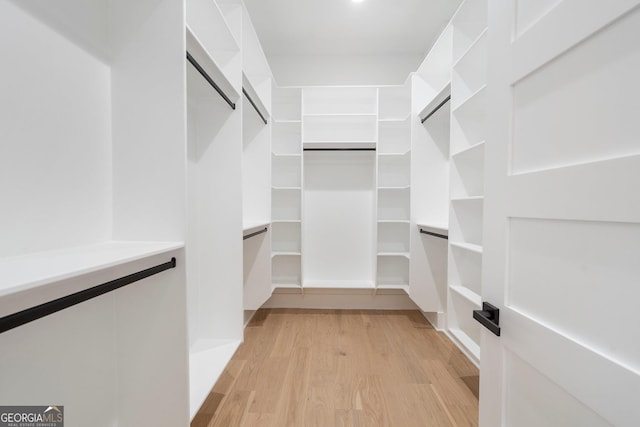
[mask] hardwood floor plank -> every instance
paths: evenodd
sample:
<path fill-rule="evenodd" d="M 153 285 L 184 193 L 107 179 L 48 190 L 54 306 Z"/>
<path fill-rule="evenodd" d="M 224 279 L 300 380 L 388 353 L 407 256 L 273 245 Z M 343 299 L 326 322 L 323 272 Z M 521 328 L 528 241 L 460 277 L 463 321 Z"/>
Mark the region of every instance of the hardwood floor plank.
<path fill-rule="evenodd" d="M 200 411 L 193 420 L 192 427 L 242 426 L 287 427 L 375 426 L 424 427 L 476 426 L 478 409 L 477 390 L 478 369 L 441 333 L 432 328 L 418 311 L 309 310 L 271 309 L 258 311 L 245 331 L 245 341 L 236 353 Z"/>

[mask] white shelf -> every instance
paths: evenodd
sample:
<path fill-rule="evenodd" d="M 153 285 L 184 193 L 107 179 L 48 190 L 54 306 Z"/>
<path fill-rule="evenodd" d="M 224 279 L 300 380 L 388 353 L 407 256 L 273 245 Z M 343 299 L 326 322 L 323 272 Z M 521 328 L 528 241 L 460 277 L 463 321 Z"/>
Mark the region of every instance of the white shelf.
<path fill-rule="evenodd" d="M 383 223 L 396 224 L 409 224 L 410 222 L 410 220 L 405 220 L 387 219 L 380 219 L 376 222 L 380 223 L 385 224 Z"/>
<path fill-rule="evenodd" d="M 275 251 L 273 252 L 272 253 L 272 258 L 280 256 L 301 256 L 301 252 L 293 251 Z"/>
<path fill-rule="evenodd" d="M 230 360 L 241 343 L 241 340 L 207 340 L 203 339 L 194 343 L 189 352 L 189 379 L 190 419 L 193 419 Z"/>
<path fill-rule="evenodd" d="M 390 190 L 406 190 L 410 189 L 410 186 L 408 185 L 406 186 L 385 186 L 377 187 L 378 190 L 385 190 L 383 191 Z"/>
<path fill-rule="evenodd" d="M 467 106 L 473 104 L 473 102 L 477 100 L 482 98 L 485 92 L 486 88 L 486 83 L 472 93 L 461 102 L 457 103 L 453 106 L 453 112 L 458 113 L 462 110 Z M 485 105 L 481 105 L 477 107 L 485 108 Z"/>
<path fill-rule="evenodd" d="M 459 197 L 451 198 L 451 202 L 455 203 L 460 202 L 464 203 L 465 202 L 482 201 L 484 200 L 484 196 L 471 196 L 469 197 Z"/>
<path fill-rule="evenodd" d="M 50 293 L 46 288 L 50 284 L 119 266 L 126 263 L 177 250 L 184 247 L 183 242 L 138 242 L 108 241 L 99 243 L 58 250 L 42 252 L 5 258 L 0 261 L 0 298 L 11 296 L 27 291 L 32 295 L 35 290 Z M 86 283 L 85 287 L 73 290 L 76 292 L 97 285 L 93 283 Z"/>
<path fill-rule="evenodd" d="M 423 229 L 430 232 L 443 235 L 448 236 L 449 232 L 449 229 L 447 224 L 435 224 L 424 222 L 420 222 L 416 224 L 419 229 Z"/>
<path fill-rule="evenodd" d="M 301 223 L 301 220 L 297 219 L 299 220 L 272 220 L 271 223 L 274 224 L 279 223 L 283 224 L 290 223 Z"/>
<path fill-rule="evenodd" d="M 409 114 L 402 117 L 393 118 L 379 118 L 378 121 L 383 123 L 388 122 L 404 122 L 410 119 L 411 114 Z"/>
<path fill-rule="evenodd" d="M 483 250 L 482 251 L 482 246 L 474 244 L 459 242 L 455 242 L 449 241 L 450 245 L 461 249 L 480 254 L 482 254 Z"/>
<path fill-rule="evenodd" d="M 453 291 L 460 296 L 464 298 L 479 308 L 482 306 L 482 297 L 471 290 L 463 286 L 451 286 L 450 284 L 449 288 Z"/>
<path fill-rule="evenodd" d="M 472 50 L 480 43 L 487 32 L 489 28 L 484 28 L 481 33 L 477 36 L 465 51 L 464 51 L 453 65 L 452 68 L 457 68 L 465 59 Z"/>
<path fill-rule="evenodd" d="M 451 94 L 451 82 L 447 82 L 438 92 L 421 110 L 418 115 L 421 120 L 427 115 L 448 96 Z"/>
<path fill-rule="evenodd" d="M 187 50 L 190 54 L 215 82 L 220 88 L 233 102 L 237 102 L 240 96 L 239 92 L 235 88 L 223 67 L 207 49 L 203 45 L 199 39 L 192 31 L 188 25 L 186 31 L 186 42 Z M 193 65 L 187 64 L 188 68 Z M 212 87 L 210 91 L 215 91 Z"/>
<path fill-rule="evenodd" d="M 275 119 L 274 117 L 273 121 L 274 123 L 279 124 L 301 124 L 301 120 L 299 119 Z"/>
<path fill-rule="evenodd" d="M 298 283 L 273 283 L 272 286 L 275 289 L 300 289 L 303 287 Z"/>
<path fill-rule="evenodd" d="M 351 117 L 372 116 L 377 116 L 377 113 L 314 113 L 312 114 L 304 114 L 304 117 Z"/>
<path fill-rule="evenodd" d="M 295 158 L 295 157 L 299 158 L 303 155 L 302 154 L 296 153 L 272 153 L 272 156 L 278 158 Z"/>
<path fill-rule="evenodd" d="M 408 252 L 378 252 L 377 255 L 379 257 L 402 257 L 408 259 L 410 259 L 410 253 Z"/>
<path fill-rule="evenodd" d="M 460 150 L 452 154 L 451 157 L 454 159 L 467 155 L 467 154 L 480 149 L 484 147 L 485 143 L 485 141 L 481 141 L 477 143 L 468 147 Z"/>
<path fill-rule="evenodd" d="M 268 121 L 271 115 L 270 110 L 267 106 L 262 98 L 258 92 L 250 77 L 246 75 L 243 70 L 242 77 L 242 82 L 243 88 L 247 93 L 265 119 Z M 253 106 L 249 105 L 248 108 L 253 108 Z"/>
<path fill-rule="evenodd" d="M 325 280 L 305 280 L 303 283 L 303 288 L 330 289 L 373 289 L 375 286 L 374 282 L 370 281 L 357 281 Z"/>
<path fill-rule="evenodd" d="M 406 150 L 408 151 L 398 152 L 378 153 L 378 156 L 381 157 L 389 157 L 387 158 L 401 157 L 406 156 L 410 154 L 410 151 Z"/>
<path fill-rule="evenodd" d="M 296 186 L 293 186 L 289 187 L 272 187 L 272 190 L 281 191 L 297 191 L 301 190 L 301 187 Z"/>
<path fill-rule="evenodd" d="M 363 149 L 367 149 L 376 148 L 376 141 L 334 141 L 328 142 L 308 141 L 303 143 L 303 149 L 345 149 L 350 148 Z"/>

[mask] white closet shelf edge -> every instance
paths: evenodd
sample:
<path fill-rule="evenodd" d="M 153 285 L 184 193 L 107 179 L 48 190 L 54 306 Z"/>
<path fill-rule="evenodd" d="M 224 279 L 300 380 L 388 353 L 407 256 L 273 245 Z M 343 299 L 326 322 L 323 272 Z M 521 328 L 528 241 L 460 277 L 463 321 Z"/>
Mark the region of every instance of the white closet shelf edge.
<path fill-rule="evenodd" d="M 54 298 L 59 297 L 95 286 L 100 283 L 75 284 L 69 289 L 65 286 L 60 286 L 60 294 L 48 290 L 48 286 L 54 284 L 123 265 L 127 263 L 174 251 L 184 247 L 184 242 L 122 241 L 106 241 L 97 243 L 56 250 L 21 255 L 5 258 L 0 261 L 0 302 L 3 298 L 11 297 L 12 301 L 11 305 L 19 304 L 16 294 L 29 293 L 29 300 L 36 298 L 39 290 L 47 294 L 48 301 L 52 299 L 52 294 L 57 294 Z M 3 303 L 0 307 L 0 315 L 9 314 L 11 307 L 5 307 Z"/>

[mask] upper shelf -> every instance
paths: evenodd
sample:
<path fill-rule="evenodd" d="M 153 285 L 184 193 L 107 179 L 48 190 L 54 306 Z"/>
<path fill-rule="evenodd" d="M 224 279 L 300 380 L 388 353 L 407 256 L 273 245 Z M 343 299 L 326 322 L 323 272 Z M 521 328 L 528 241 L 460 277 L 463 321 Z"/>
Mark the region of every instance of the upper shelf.
<path fill-rule="evenodd" d="M 221 64 L 211 55 L 191 29 L 187 26 L 186 31 L 186 38 L 187 52 L 196 60 L 199 65 L 217 85 L 224 94 L 236 104 L 240 95 L 232 83 L 229 77 L 225 72 Z M 203 78 L 202 76 L 197 78 Z"/>
<path fill-rule="evenodd" d="M 304 142 L 303 147 L 304 149 L 319 150 L 346 150 L 350 149 L 363 150 L 376 150 L 376 141 L 343 141 L 321 142 L 313 142 Z"/>
<path fill-rule="evenodd" d="M 269 79 L 264 80 L 259 87 L 257 83 L 255 85 L 251 78 L 243 71 L 242 76 L 242 86 L 247 96 L 253 104 L 254 108 L 258 110 L 258 111 L 265 121 L 266 121 L 270 118 L 271 114 L 270 108 L 268 106 L 269 101 L 265 99 L 266 92 L 260 86 L 267 86 L 270 88 L 271 84 L 271 80 Z"/>
<path fill-rule="evenodd" d="M 109 241 L 58 250 L 35 253 L 5 258 L 0 261 L 0 300 L 10 297 L 6 302 L 0 305 L 0 316 L 26 308 L 16 296 L 23 293 L 30 301 L 38 301 L 41 294 L 48 301 L 65 295 L 95 286 L 97 283 L 84 283 L 80 285 L 74 283 L 72 289 L 63 289 L 49 290 L 47 286 L 54 283 L 72 279 L 92 273 L 98 272 L 130 262 L 180 249 L 185 245 L 181 242 L 138 242 Z"/>

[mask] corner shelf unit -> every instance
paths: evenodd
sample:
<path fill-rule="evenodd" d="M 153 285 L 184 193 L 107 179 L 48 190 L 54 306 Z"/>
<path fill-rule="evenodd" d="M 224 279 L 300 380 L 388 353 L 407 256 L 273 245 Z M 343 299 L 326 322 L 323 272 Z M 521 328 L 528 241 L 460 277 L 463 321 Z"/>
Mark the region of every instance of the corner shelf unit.
<path fill-rule="evenodd" d="M 377 226 L 376 231 L 377 246 L 376 273 L 376 289 L 399 289 L 409 294 L 410 272 L 410 196 L 411 174 L 411 82 L 409 78 L 403 85 L 397 86 L 380 87 L 378 94 L 378 137 L 376 175 Z"/>
<path fill-rule="evenodd" d="M 471 316 L 472 311 L 481 308 L 482 225 L 484 199 L 484 145 L 486 129 L 485 113 L 486 109 L 487 29 L 487 0 L 465 0 L 452 20 L 453 36 L 453 59 L 451 91 L 451 129 L 449 245 L 448 260 L 447 329 L 450 335 L 467 355 L 478 365 L 480 358 L 480 326 Z"/>
<path fill-rule="evenodd" d="M 303 175 L 302 138 L 302 116 L 301 109 L 302 91 L 298 88 L 279 88 L 274 86 L 272 93 L 273 110 L 272 135 L 272 235 L 271 249 L 272 288 L 302 289 L 302 197 Z"/>

